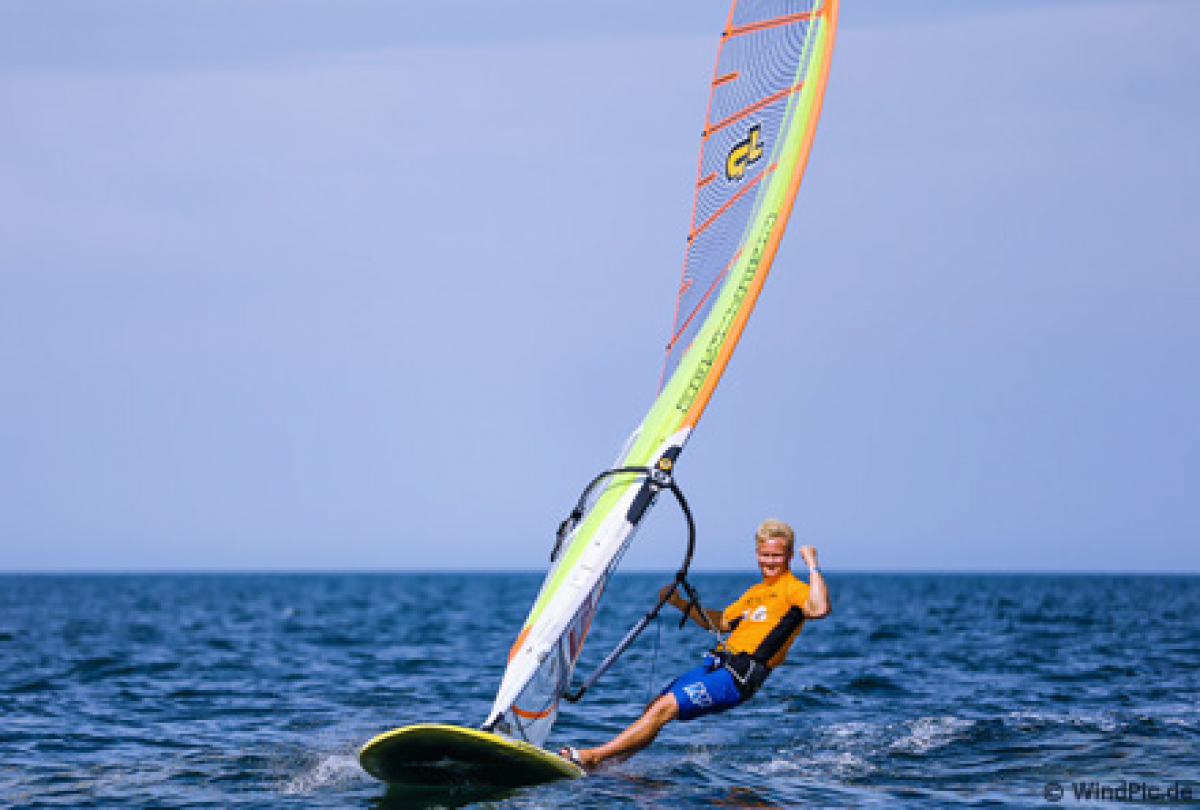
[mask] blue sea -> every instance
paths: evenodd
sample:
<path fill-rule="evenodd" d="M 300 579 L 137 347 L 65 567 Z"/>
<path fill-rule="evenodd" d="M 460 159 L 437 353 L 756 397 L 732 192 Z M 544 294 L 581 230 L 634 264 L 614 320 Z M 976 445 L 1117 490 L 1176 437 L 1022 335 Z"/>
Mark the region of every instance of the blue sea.
<path fill-rule="evenodd" d="M 769 806 L 908 807 L 975 806 L 1117 806 L 1132 798 L 1200 803 L 1200 577 L 1165 576 L 841 574 L 829 571 L 834 613 L 804 629 L 789 658 L 750 703 L 721 716 L 668 726 L 646 752 L 586 779 L 506 791 L 388 789 L 358 769 L 355 750 L 369 737 L 393 727 L 425 720 L 476 725 L 486 716 L 512 639 L 540 585 L 540 574 L 118 575 L 0 575 L 0 805 L 15 807 L 383 808 L 432 806 L 591 807 Z M 566 705 L 550 744 L 596 745 L 619 732 L 669 676 L 694 664 L 709 638 L 695 626 L 679 629 L 676 614 L 659 620 L 579 705 Z M 577 676 L 587 673 L 647 607 L 668 575 L 618 574 L 603 601 Z M 695 575 L 694 580 L 709 607 L 729 603 L 756 579 L 747 573 Z"/>

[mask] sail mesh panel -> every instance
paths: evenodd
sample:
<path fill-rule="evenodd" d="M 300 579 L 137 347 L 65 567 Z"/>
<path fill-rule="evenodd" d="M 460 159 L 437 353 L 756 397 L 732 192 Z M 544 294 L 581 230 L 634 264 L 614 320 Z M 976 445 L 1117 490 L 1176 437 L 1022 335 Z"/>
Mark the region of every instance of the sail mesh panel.
<path fill-rule="evenodd" d="M 784 127 L 788 106 L 804 84 L 806 64 L 804 49 L 812 47 L 812 28 L 816 23 L 808 16 L 821 5 L 813 0 L 765 0 L 737 3 L 726 28 L 717 65 L 701 151 L 694 208 L 687 244 L 676 314 L 667 351 L 663 382 L 669 379 L 718 296 L 728 268 L 740 253 L 775 163 L 776 151 L 786 138 Z"/>

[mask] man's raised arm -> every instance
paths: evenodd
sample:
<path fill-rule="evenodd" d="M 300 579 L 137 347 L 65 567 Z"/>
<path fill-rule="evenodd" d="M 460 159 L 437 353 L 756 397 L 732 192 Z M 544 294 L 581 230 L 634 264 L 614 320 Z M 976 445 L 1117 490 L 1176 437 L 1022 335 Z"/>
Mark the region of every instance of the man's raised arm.
<path fill-rule="evenodd" d="M 818 566 L 816 549 L 811 546 L 803 546 L 799 550 L 801 556 L 809 568 L 809 595 L 803 607 L 806 618 L 819 619 L 827 615 L 831 610 L 831 603 L 827 587 L 820 570 Z"/>

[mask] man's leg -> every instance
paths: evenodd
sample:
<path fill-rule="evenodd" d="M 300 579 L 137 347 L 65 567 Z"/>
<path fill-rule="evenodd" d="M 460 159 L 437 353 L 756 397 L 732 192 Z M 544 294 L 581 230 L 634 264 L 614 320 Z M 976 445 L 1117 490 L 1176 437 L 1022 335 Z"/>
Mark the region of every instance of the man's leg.
<path fill-rule="evenodd" d="M 660 696 L 652 702 L 638 719 L 611 741 L 596 748 L 578 751 L 581 763 L 586 769 L 591 769 L 610 759 L 627 757 L 649 745 L 664 726 L 679 715 L 679 707 L 675 696 L 669 692 Z"/>

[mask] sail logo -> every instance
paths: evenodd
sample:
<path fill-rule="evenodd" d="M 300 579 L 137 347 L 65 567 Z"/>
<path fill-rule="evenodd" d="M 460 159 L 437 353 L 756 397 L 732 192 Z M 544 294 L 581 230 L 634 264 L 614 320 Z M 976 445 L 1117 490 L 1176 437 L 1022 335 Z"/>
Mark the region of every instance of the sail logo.
<path fill-rule="evenodd" d="M 734 145 L 727 157 L 725 169 L 728 180 L 734 181 L 743 179 L 748 168 L 762 157 L 764 148 L 761 138 L 761 125 L 756 124 L 749 131 L 746 137 Z"/>

